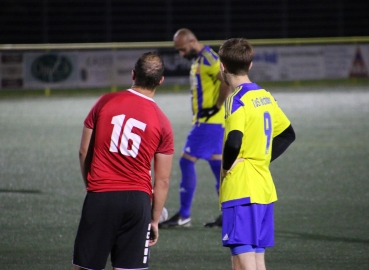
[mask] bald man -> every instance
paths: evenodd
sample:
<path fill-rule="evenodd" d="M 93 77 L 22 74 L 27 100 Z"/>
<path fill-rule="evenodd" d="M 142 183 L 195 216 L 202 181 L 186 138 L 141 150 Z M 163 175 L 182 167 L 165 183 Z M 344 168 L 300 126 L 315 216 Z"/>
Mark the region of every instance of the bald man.
<path fill-rule="evenodd" d="M 178 226 L 187 227 L 191 225 L 191 207 L 197 183 L 197 177 L 195 168 L 195 164 L 199 158 L 207 161 L 215 177 L 215 191 L 219 194 L 219 187 L 221 164 L 224 129 L 224 108 L 223 104 L 231 89 L 224 82 L 220 72 L 220 61 L 218 55 L 211 48 L 200 43 L 193 32 L 185 28 L 181 28 L 175 33 L 173 39 L 175 48 L 181 56 L 192 61 L 190 73 L 190 81 L 193 121 L 193 125 L 187 137 L 179 163 L 182 175 L 180 186 L 180 208 L 178 212 L 168 220 L 159 224 L 162 228 Z M 214 221 L 203 224 L 206 227 L 222 227 L 222 222 L 221 215 Z"/>

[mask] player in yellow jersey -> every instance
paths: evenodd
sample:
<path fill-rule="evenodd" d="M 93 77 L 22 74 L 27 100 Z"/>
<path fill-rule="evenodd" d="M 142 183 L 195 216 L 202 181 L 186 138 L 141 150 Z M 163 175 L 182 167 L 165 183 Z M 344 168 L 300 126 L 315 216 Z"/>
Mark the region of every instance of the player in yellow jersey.
<path fill-rule="evenodd" d="M 230 92 L 230 88 L 224 82 L 220 73 L 220 65 L 219 56 L 208 46 L 206 46 L 199 42 L 193 32 L 183 27 L 176 32 L 173 39 L 175 48 L 182 57 L 193 61 L 191 66 L 190 75 L 190 79 L 192 99 L 193 125 L 183 149 L 183 153 L 179 162 L 182 175 L 180 186 L 180 209 L 172 218 L 160 224 L 161 227 L 184 226 L 190 226 L 191 222 L 191 206 L 196 187 L 197 179 L 195 168 L 195 164 L 198 159 L 203 159 L 208 161 L 216 180 L 215 188 L 218 193 L 219 187 L 221 164 L 221 158 L 224 130 L 224 107 L 223 103 Z M 221 227 L 221 217 L 219 217 L 213 222 L 205 223 L 205 227 Z"/>
<path fill-rule="evenodd" d="M 220 193 L 220 200 L 223 218 L 222 235 L 223 246 L 231 248 L 233 270 L 265 270 L 264 248 L 274 246 L 274 213 L 273 206 L 277 198 L 276 191 L 269 168 L 269 163 L 282 154 L 295 139 L 295 133 L 289 120 L 278 105 L 276 101 L 270 93 L 251 81 L 248 76 L 248 72 L 252 65 L 253 49 L 246 39 L 240 38 L 233 38 L 223 43 L 219 50 L 222 75 L 225 81 L 234 90 L 225 101 L 225 139 L 223 151 Z"/>

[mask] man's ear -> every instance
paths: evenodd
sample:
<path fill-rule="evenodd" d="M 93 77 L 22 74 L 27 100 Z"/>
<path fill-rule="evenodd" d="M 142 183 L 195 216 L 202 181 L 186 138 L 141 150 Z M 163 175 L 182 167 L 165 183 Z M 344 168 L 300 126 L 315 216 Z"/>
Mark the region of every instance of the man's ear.
<path fill-rule="evenodd" d="M 136 77 L 135 70 L 132 70 L 131 73 L 132 80 L 135 80 Z"/>
<path fill-rule="evenodd" d="M 253 65 L 253 62 L 251 62 L 249 68 L 250 71 Z"/>
<path fill-rule="evenodd" d="M 161 85 L 164 81 L 164 77 L 163 75 L 160 81 L 159 80 L 159 85 Z"/>
<path fill-rule="evenodd" d="M 222 72 L 227 73 L 227 72 L 223 63 L 221 61 L 220 64 L 220 68 Z"/>

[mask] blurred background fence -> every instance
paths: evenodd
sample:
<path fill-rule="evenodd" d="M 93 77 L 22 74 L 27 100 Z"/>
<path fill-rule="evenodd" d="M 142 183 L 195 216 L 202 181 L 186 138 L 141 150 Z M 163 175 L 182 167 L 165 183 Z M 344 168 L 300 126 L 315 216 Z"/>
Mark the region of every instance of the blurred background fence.
<path fill-rule="evenodd" d="M 183 85 L 188 83 L 188 74 L 190 62 L 180 57 L 173 48 L 172 40 L 173 34 L 178 28 L 185 27 L 192 29 L 201 41 L 217 50 L 222 41 L 231 37 L 247 37 L 255 47 L 254 65 L 250 75 L 254 81 L 274 81 L 330 80 L 368 77 L 369 55 L 369 1 L 355 0 L 302 0 L 298 1 L 274 0 L 147 0 L 0 0 L 0 90 L 9 89 L 54 89 L 110 87 L 114 90 L 118 87 L 131 85 L 130 72 L 138 56 L 144 51 L 157 50 L 164 56 L 166 84 Z"/>
<path fill-rule="evenodd" d="M 133 42 L 162 41 L 168 41 L 172 39 L 173 34 L 178 28 L 185 27 L 191 28 L 201 40 L 220 40 L 232 37 L 245 37 L 251 39 L 322 37 L 332 37 L 365 36 L 369 35 L 369 1 L 361 0 L 302 0 L 296 1 L 284 0 L 110 0 L 0 0 L 0 44 L 29 43 Z"/>
<path fill-rule="evenodd" d="M 0 89 L 25 89 L 44 89 L 48 91 L 52 89 L 87 89 L 103 87 L 109 87 L 114 91 L 121 87 L 129 87 L 131 83 L 131 72 L 138 57 L 144 52 L 151 50 L 159 51 L 163 58 L 165 66 L 165 84 L 173 86 L 175 90 L 182 85 L 188 85 L 188 76 L 191 63 L 178 55 L 174 49 L 172 42 L 145 42 L 127 43 L 123 42 L 107 43 L 27 44 L 0 45 Z M 249 40 L 255 47 L 253 66 L 250 72 L 250 77 L 253 81 L 262 82 L 270 81 L 274 82 L 287 81 L 337 80 L 356 78 L 363 78 L 367 80 L 369 73 L 369 37 L 347 37 L 335 38 L 275 39 Z M 201 41 L 211 46 L 216 50 L 223 41 Z"/>

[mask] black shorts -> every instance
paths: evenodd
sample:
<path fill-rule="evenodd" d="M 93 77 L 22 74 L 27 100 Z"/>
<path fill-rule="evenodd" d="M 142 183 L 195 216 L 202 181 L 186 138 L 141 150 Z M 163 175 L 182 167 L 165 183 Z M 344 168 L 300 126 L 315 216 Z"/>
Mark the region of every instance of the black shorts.
<path fill-rule="evenodd" d="M 82 214 L 75 241 L 74 247 L 73 264 L 88 269 L 104 269 L 110 253 L 111 257 L 112 266 L 118 268 L 137 269 L 143 269 L 148 268 L 149 246 L 148 248 L 151 217 L 151 202 L 150 197 L 147 193 L 139 191 L 121 191 L 117 192 L 88 192 L 83 205 Z"/>

